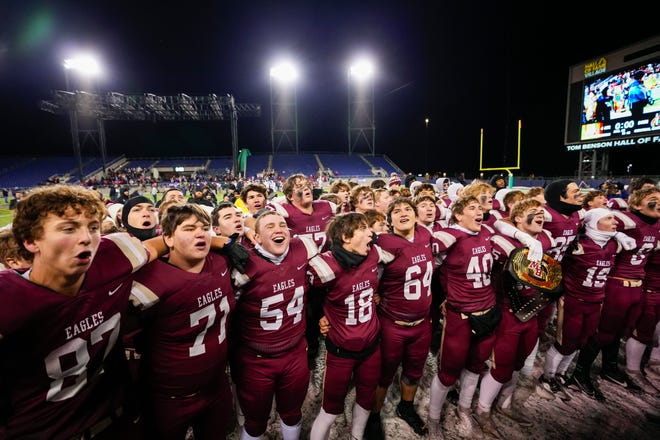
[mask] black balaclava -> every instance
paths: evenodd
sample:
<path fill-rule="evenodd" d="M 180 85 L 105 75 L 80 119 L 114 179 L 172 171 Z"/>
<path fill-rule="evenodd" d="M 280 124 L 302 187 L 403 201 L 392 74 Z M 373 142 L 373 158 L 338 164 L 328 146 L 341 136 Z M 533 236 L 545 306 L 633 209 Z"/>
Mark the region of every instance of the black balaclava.
<path fill-rule="evenodd" d="M 131 209 L 138 204 L 147 203 L 153 206 L 153 201 L 143 196 L 137 196 L 126 200 L 122 209 L 122 222 L 127 231 L 132 235 L 142 241 L 155 237 L 157 234 L 157 223 L 151 229 L 139 229 L 128 224 L 128 216 Z"/>
<path fill-rule="evenodd" d="M 544 190 L 544 196 L 548 206 L 564 215 L 569 216 L 573 213 L 582 209 L 582 205 L 574 205 L 561 201 L 560 198 L 566 191 L 568 185 L 574 181 L 567 179 L 552 181 Z"/>
<path fill-rule="evenodd" d="M 346 250 L 340 245 L 333 245 L 330 249 L 333 255 L 336 259 L 342 268 L 346 269 L 350 269 L 354 267 L 359 266 L 367 257 Z"/>

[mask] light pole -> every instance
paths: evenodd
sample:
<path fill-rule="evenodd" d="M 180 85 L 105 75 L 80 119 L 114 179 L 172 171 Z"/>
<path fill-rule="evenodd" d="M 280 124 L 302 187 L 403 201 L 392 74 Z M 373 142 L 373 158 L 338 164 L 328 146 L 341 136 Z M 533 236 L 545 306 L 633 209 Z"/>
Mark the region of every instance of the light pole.
<path fill-rule="evenodd" d="M 299 76 L 297 67 L 290 61 L 286 60 L 275 64 L 270 70 L 270 90 L 271 112 L 271 135 L 272 153 L 274 154 L 284 140 L 298 152 L 298 131 L 297 98 L 296 82 Z"/>
<path fill-rule="evenodd" d="M 349 155 L 353 153 L 357 145 L 361 142 L 367 145 L 372 156 L 375 154 L 375 118 L 374 87 L 375 67 L 373 62 L 365 56 L 354 61 L 349 67 L 347 80 L 348 88 L 348 151 Z"/>
<path fill-rule="evenodd" d="M 82 54 L 71 58 L 65 59 L 63 63 L 65 78 L 67 92 L 72 91 L 69 71 L 74 71 L 83 77 L 92 80 L 97 79 L 101 74 L 101 67 L 95 57 L 88 54 Z M 74 152 L 77 158 L 79 179 L 81 184 L 83 183 L 83 169 L 79 134 L 78 113 L 75 106 L 76 101 L 74 99 L 74 106 L 69 111 L 71 132 Z M 106 178 L 106 152 L 104 126 L 103 120 L 97 117 L 97 129 L 102 159 L 103 175 Z M 73 90 L 74 95 L 77 91 Z"/>
<path fill-rule="evenodd" d="M 424 122 L 425 122 L 425 172 L 424 170 L 425 176 L 429 171 L 429 147 L 428 143 L 429 143 L 428 135 L 429 125 L 430 119 L 427 117 Z"/>

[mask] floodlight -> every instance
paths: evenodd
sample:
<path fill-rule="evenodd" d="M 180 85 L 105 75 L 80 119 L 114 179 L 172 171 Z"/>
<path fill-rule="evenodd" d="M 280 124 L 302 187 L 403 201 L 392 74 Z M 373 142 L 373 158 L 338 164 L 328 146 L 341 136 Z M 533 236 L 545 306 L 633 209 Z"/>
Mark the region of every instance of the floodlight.
<path fill-rule="evenodd" d="M 295 81 L 298 77 L 298 73 L 297 69 L 293 63 L 286 61 L 274 65 L 270 70 L 270 76 L 280 81 L 285 83 L 289 83 Z"/>
<path fill-rule="evenodd" d="M 87 76 L 99 76 L 101 73 L 101 67 L 96 58 L 90 55 L 81 55 L 71 58 L 65 59 L 63 65 L 66 70 L 75 70 L 81 74 Z"/>
<path fill-rule="evenodd" d="M 366 59 L 367 58 L 358 60 L 350 66 L 349 71 L 349 75 L 359 80 L 364 80 L 372 78 L 374 74 L 375 69 L 373 64 L 370 60 Z"/>

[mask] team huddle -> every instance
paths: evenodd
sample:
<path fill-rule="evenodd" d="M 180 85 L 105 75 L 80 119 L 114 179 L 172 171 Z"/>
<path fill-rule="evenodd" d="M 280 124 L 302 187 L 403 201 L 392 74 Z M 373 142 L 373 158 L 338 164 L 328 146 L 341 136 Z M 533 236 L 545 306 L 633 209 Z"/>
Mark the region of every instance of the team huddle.
<path fill-rule="evenodd" d="M 321 408 L 311 425 L 311 440 L 326 440 L 353 386 L 355 393 L 350 430 L 352 438 L 382 439 L 385 435 L 379 414 L 398 372 L 401 394 L 395 413 L 418 435 L 444 439 L 442 411 L 454 388 L 458 388 L 455 429 L 463 436 L 501 438 L 492 410 L 523 426 L 531 423 L 513 397 L 516 387 L 531 386 L 543 397 L 569 400 L 575 391 L 597 400 L 606 400 L 590 370 L 597 356 L 602 353 L 601 378 L 624 386 L 632 393 L 659 393 L 646 374 L 660 374 L 660 353 L 657 346 L 660 305 L 660 190 L 654 181 L 638 182 L 627 200 L 611 204 L 600 190 L 585 194 L 570 180 L 553 181 L 544 190 L 516 191 L 477 180 L 467 185 L 415 183 L 409 188 L 381 188 L 337 182 L 316 201 L 308 177 L 297 173 L 285 180 L 282 198 L 269 200 L 267 187 L 253 182 L 241 190 L 244 211 L 229 201 L 207 209 L 169 191 L 158 208 L 145 196 L 124 202 L 120 213 L 110 211 L 95 192 L 78 186 L 58 185 L 33 190 L 18 203 L 10 231 L 1 236 L 0 307 L 0 438 L 97 439 L 209 439 L 225 438 L 234 421 L 239 420 L 241 440 L 262 439 L 274 407 L 284 440 L 300 439 L 303 407 L 320 343 L 325 345 Z M 430 352 L 437 352 L 437 372 L 431 384 L 428 414 L 421 415 L 413 402 Z M 540 378 L 532 375 L 540 339 L 555 316 L 557 330 Z M 625 338 L 625 369 L 619 368 L 619 348 Z"/>

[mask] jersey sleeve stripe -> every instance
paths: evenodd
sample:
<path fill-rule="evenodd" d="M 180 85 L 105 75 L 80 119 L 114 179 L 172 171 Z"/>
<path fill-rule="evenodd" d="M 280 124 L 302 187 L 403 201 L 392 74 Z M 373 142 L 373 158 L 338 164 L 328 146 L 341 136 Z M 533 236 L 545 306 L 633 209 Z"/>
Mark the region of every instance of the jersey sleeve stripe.
<path fill-rule="evenodd" d="M 378 245 L 374 245 L 374 247 L 377 251 L 379 255 L 379 263 L 386 264 L 388 264 L 394 260 L 395 256 L 391 253 L 383 249 L 379 246 Z"/>
<path fill-rule="evenodd" d="M 159 298 L 153 291 L 143 284 L 137 281 L 133 281 L 131 289 L 131 294 L 130 299 L 133 305 L 141 309 L 148 309 L 159 301 Z"/>
<path fill-rule="evenodd" d="M 115 234 L 109 234 L 104 237 L 114 242 L 117 246 L 130 262 L 134 272 L 148 262 L 149 255 L 146 249 L 138 239 L 125 233 L 119 233 Z"/>
<path fill-rule="evenodd" d="M 335 278 L 335 273 L 325 260 L 323 260 L 320 256 L 316 256 L 310 260 L 310 265 L 314 270 L 323 284 L 327 283 Z"/>
<path fill-rule="evenodd" d="M 441 242 L 444 246 L 445 248 L 449 248 L 456 242 L 456 238 L 451 234 L 447 233 L 443 231 L 437 231 L 433 233 L 434 238 Z"/>
<path fill-rule="evenodd" d="M 624 229 L 625 230 L 632 229 L 636 227 L 636 225 L 635 221 L 625 214 L 616 210 L 612 210 L 612 212 L 618 221 L 622 222 Z"/>
<path fill-rule="evenodd" d="M 507 256 L 509 256 L 512 251 L 516 248 L 510 241 L 503 237 L 499 235 L 495 235 L 491 239 L 493 243 L 501 248 L 505 251 Z"/>
<path fill-rule="evenodd" d="M 241 287 L 248 283 L 250 280 L 249 276 L 240 272 L 236 269 L 233 269 L 232 273 L 232 277 L 234 281 L 234 285 L 237 287 Z"/>
<path fill-rule="evenodd" d="M 307 237 L 305 237 L 299 236 L 299 237 L 305 246 L 305 247 L 307 251 L 307 258 L 310 259 L 315 256 L 318 252 L 318 247 L 317 247 L 315 242 Z"/>
<path fill-rule="evenodd" d="M 271 202 L 267 204 L 267 207 L 270 207 L 270 209 L 281 215 L 285 218 L 289 217 L 288 216 L 288 213 L 284 207 L 280 204 L 276 202 Z"/>

